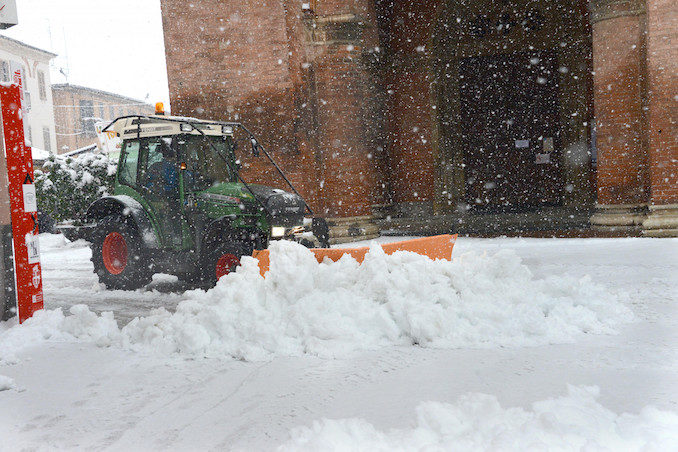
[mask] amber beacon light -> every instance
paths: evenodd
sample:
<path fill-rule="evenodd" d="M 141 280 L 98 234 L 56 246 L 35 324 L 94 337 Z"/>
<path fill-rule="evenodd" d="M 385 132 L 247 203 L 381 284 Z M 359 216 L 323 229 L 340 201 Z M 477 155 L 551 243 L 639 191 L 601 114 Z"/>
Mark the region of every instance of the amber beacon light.
<path fill-rule="evenodd" d="M 164 115 L 164 104 L 161 102 L 157 102 L 155 105 L 155 114 L 158 115 Z"/>

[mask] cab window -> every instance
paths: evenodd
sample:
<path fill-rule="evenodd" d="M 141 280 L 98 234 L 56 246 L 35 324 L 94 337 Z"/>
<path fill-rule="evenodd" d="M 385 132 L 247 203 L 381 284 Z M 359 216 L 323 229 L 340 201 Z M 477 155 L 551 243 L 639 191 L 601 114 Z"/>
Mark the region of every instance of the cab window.
<path fill-rule="evenodd" d="M 230 137 L 218 136 L 209 136 L 205 137 L 193 135 L 184 135 L 177 141 L 183 152 L 191 178 L 191 183 L 187 185 L 194 190 L 201 190 L 218 183 L 233 182 L 237 180 L 232 168 L 236 165 Z"/>
<path fill-rule="evenodd" d="M 155 180 L 159 180 L 162 176 L 162 163 L 164 159 L 162 151 L 161 140 L 170 140 L 166 138 L 156 137 L 146 138 L 141 140 L 142 156 L 142 161 L 140 165 L 140 179 L 141 185 L 147 186 Z"/>
<path fill-rule="evenodd" d="M 123 150 L 124 159 L 121 163 L 121 166 L 119 170 L 119 182 L 133 187 L 137 185 L 137 175 L 139 156 L 139 142 L 135 140 L 130 141 L 126 141 Z"/>

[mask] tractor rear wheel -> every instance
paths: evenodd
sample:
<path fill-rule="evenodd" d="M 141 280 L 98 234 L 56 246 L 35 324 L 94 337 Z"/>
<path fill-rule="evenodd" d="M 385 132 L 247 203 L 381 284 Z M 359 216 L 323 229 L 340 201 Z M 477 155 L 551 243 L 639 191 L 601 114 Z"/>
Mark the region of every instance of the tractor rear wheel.
<path fill-rule="evenodd" d="M 92 239 L 92 260 L 94 267 L 94 271 L 98 276 L 100 282 L 106 285 L 108 289 L 134 290 L 144 286 L 151 281 L 152 274 L 149 268 L 149 263 L 144 251 L 139 232 L 130 218 L 119 215 L 110 215 L 100 221 Z"/>

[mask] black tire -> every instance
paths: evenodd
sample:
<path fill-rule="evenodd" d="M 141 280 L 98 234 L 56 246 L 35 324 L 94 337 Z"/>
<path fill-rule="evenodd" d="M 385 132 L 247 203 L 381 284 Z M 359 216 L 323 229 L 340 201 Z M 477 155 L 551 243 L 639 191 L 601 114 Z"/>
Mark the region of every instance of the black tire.
<path fill-rule="evenodd" d="M 202 285 L 208 288 L 214 287 L 217 282 L 219 273 L 223 276 L 225 269 L 226 273 L 234 271 L 236 267 L 240 265 L 240 260 L 242 256 L 251 256 L 253 251 L 253 244 L 243 241 L 235 240 L 233 241 L 225 241 L 216 243 L 207 250 L 201 261 L 201 265 L 199 271 L 199 278 Z M 229 261 L 229 255 L 233 258 Z M 218 267 L 223 270 L 219 272 Z M 227 271 L 224 267 L 229 267 Z"/>
<path fill-rule="evenodd" d="M 92 238 L 92 260 L 94 267 L 94 271 L 98 276 L 100 282 L 110 289 L 125 290 L 134 290 L 142 287 L 151 282 L 152 273 L 149 267 L 150 262 L 144 250 L 138 229 L 131 218 L 120 215 L 109 215 L 99 222 Z"/>
<path fill-rule="evenodd" d="M 302 238 L 299 242 L 301 245 L 305 247 L 310 249 L 315 248 L 315 244 L 310 240 L 305 238 Z"/>

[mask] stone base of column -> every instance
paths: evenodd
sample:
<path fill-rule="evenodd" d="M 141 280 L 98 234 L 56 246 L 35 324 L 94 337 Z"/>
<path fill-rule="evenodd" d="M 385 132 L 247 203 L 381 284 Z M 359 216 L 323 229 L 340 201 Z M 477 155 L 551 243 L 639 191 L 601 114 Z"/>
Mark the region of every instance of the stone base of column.
<path fill-rule="evenodd" d="M 402 202 L 394 204 L 393 209 L 396 217 L 427 219 L 434 215 L 433 203 L 429 201 L 420 201 L 418 202 Z"/>
<path fill-rule="evenodd" d="M 366 216 L 337 218 L 328 218 L 327 221 L 330 231 L 330 244 L 337 244 L 357 241 L 374 239 L 380 236 L 379 228 L 375 222 L 376 218 L 374 215 L 368 215 Z"/>
<path fill-rule="evenodd" d="M 678 237 L 678 204 L 672 204 L 668 205 L 649 205 L 649 214 L 642 224 L 642 231 L 644 236 L 653 237 Z"/>
<path fill-rule="evenodd" d="M 641 232 L 643 221 L 647 218 L 648 212 L 647 204 L 626 204 L 608 205 L 596 204 L 596 210 L 590 220 L 592 228 L 602 230 L 612 230 L 616 231 L 625 230 L 631 234 Z"/>

